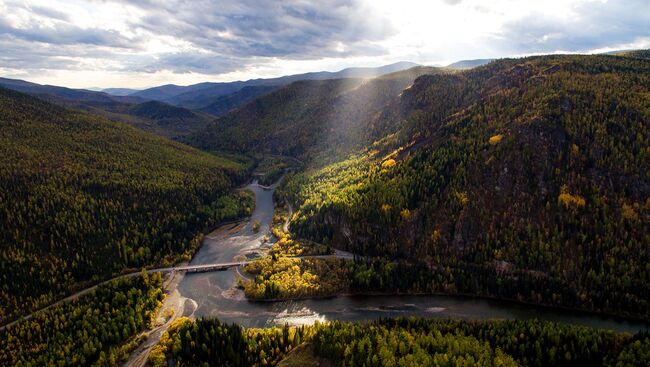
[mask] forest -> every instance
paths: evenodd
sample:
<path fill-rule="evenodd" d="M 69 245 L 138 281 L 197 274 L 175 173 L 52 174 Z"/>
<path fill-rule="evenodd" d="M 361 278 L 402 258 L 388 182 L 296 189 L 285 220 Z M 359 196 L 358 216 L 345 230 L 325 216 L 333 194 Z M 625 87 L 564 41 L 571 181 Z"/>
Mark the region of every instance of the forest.
<path fill-rule="evenodd" d="M 421 76 L 402 94 L 399 106 L 383 115 L 400 118 L 383 138 L 335 163 L 313 159 L 305 170 L 289 176 L 275 194 L 280 202 L 288 202 L 296 209 L 290 228 L 296 238 L 304 238 L 362 255 L 374 264 L 358 264 L 373 272 L 361 271 L 360 283 L 386 284 L 412 278 L 413 284 L 400 284 L 398 289 L 475 294 L 650 319 L 650 190 L 650 80 L 648 59 L 605 55 L 577 56 L 557 55 L 495 61 L 485 66 L 461 72 Z"/>
<path fill-rule="evenodd" d="M 220 222 L 251 214 L 253 207 L 252 193 L 231 190 L 248 177 L 250 167 L 234 160 L 203 152 L 125 125 L 57 106 L 17 92 L 0 89 L 0 231 L 0 324 L 4 324 L 90 284 L 127 270 L 137 270 L 144 266 L 169 265 L 181 260 L 188 260 L 201 243 L 202 235 Z"/>
<path fill-rule="evenodd" d="M 265 366 L 286 365 L 316 366 L 320 365 L 351 366 L 522 366 L 545 367 L 578 366 L 645 366 L 650 354 L 650 336 L 642 331 L 634 335 L 534 320 L 522 321 L 469 321 L 434 319 L 401 318 L 397 319 L 383 319 L 360 323 L 326 322 L 308 326 L 279 326 L 262 329 L 246 329 L 234 324 L 224 324 L 216 319 L 180 320 L 163 336 L 162 341 L 153 352 L 149 361 L 152 366 L 167 366 L 170 359 L 178 366 L 204 366 L 213 365 L 236 366 Z M 307 364 L 303 357 L 290 352 L 298 346 L 309 346 L 318 364 Z"/>
<path fill-rule="evenodd" d="M 100 286 L 92 292 L 72 301 L 61 303 L 37 314 L 29 320 L 23 320 L 0 331 L 0 365 L 20 367 L 39 366 L 118 366 L 138 343 L 137 334 L 152 325 L 152 317 L 164 298 L 161 287 L 162 278 L 158 272 L 152 275 L 125 277 Z"/>
<path fill-rule="evenodd" d="M 182 367 L 187 366 L 257 366 L 262 367 L 275 366 L 286 353 L 307 339 L 311 330 L 307 327 L 293 327 L 285 326 L 259 329 L 245 329 L 235 324 L 224 324 L 216 319 L 200 319 L 193 321 L 186 318 L 179 318 L 162 337 L 160 342 L 151 353 L 148 363 L 155 367 L 163 367 L 168 366 L 168 360 L 173 359 L 176 366 Z"/>
<path fill-rule="evenodd" d="M 645 51 L 611 55 L 558 55 L 499 60 L 465 71 L 421 67 L 366 81 L 354 79 L 297 82 L 271 92 L 220 118 L 205 130 L 182 139 L 209 153 L 111 121 L 0 88 L 0 324 L 5 324 L 76 291 L 118 274 L 190 260 L 206 233 L 220 223 L 252 214 L 252 193 L 237 189 L 253 172 L 253 155 L 288 156 L 306 163 L 289 174 L 287 160 L 269 160 L 258 167 L 262 184 L 270 184 L 287 172 L 274 197 L 280 207 L 271 230 L 277 241 L 270 246 L 269 255 L 244 267 L 253 280 L 239 280 L 248 299 L 284 299 L 367 292 L 467 294 L 650 320 L 650 62 Z M 650 335 L 641 332 L 631 335 L 539 321 L 478 321 L 403 319 L 353 323 L 331 322 L 312 326 L 247 329 L 213 319 L 179 320 L 167 331 L 149 358 L 153 366 L 182 365 L 274 366 L 305 352 L 326 364 L 344 366 L 479 365 L 500 366 L 640 366 L 650 358 Z M 65 302 L 0 331 L 0 364 L 23 366 L 48 365 L 115 365 L 128 353 L 163 298 L 158 277 L 125 277 L 73 302 Z M 331 254 L 336 247 L 356 254 L 355 259 L 291 259 L 295 255 Z"/>

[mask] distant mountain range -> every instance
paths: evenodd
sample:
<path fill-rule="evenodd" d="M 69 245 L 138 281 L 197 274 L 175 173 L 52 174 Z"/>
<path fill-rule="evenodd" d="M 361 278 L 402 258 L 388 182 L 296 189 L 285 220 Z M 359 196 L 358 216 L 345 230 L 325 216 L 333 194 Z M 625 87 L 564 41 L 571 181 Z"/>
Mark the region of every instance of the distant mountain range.
<path fill-rule="evenodd" d="M 0 78 L 0 86 L 9 89 L 29 94 L 55 104 L 69 108 L 73 108 L 104 116 L 114 121 L 120 121 L 148 131 L 154 132 L 169 137 L 180 136 L 204 127 L 212 119 L 208 115 L 194 112 L 157 101 L 153 103 L 149 100 L 135 96 L 121 96 L 113 95 L 103 92 L 80 89 L 76 89 L 47 85 L 42 85 L 21 80 Z"/>
<path fill-rule="evenodd" d="M 47 85 L 43 85 L 22 80 L 4 78 L 0 78 L 0 86 L 10 89 L 29 94 L 42 97 L 52 97 L 78 101 L 91 102 L 110 102 L 133 103 L 143 102 L 147 100 L 134 96 L 116 96 L 103 92 L 84 89 L 75 89 L 57 86 Z"/>
<path fill-rule="evenodd" d="M 14 79 L 0 78 L 0 86 L 35 96 L 53 103 L 94 113 L 169 137 L 176 137 L 200 130 L 215 117 L 221 116 L 250 102 L 257 98 L 278 88 L 302 80 L 317 80 L 351 78 L 370 78 L 414 67 L 418 64 L 407 62 L 399 62 L 379 67 L 366 67 L 350 68 L 335 72 L 315 72 L 285 76 L 277 78 L 217 83 L 207 82 L 187 86 L 165 85 L 138 91 L 126 88 L 109 88 L 100 90 L 73 89 L 64 87 L 45 85 Z"/>
<path fill-rule="evenodd" d="M 411 62 L 399 62 L 393 64 L 377 67 L 359 67 L 343 69 L 337 72 L 329 72 L 325 71 L 291 75 L 276 78 L 229 82 L 220 82 L 216 83 L 206 82 L 187 86 L 165 85 L 147 89 L 131 94 L 131 96 L 161 101 L 174 105 L 192 109 L 210 110 L 221 111 L 223 107 L 213 105 L 220 102 L 220 97 L 237 92 L 246 87 L 265 87 L 261 88 L 249 89 L 244 93 L 240 93 L 239 100 L 245 103 L 271 90 L 269 87 L 280 87 L 301 80 L 317 80 L 351 78 L 368 78 L 408 69 L 419 65 Z"/>
<path fill-rule="evenodd" d="M 348 68 L 335 72 L 324 71 L 290 75 L 274 78 L 227 82 L 206 82 L 185 86 L 181 86 L 169 84 L 141 90 L 127 88 L 85 89 L 75 89 L 57 86 L 39 84 L 17 79 L 0 78 L 0 86 L 35 96 L 53 103 L 94 113 L 169 137 L 176 137 L 202 130 L 215 117 L 219 117 L 244 106 L 258 98 L 297 81 L 311 81 L 341 79 L 363 79 L 376 77 L 415 68 L 418 64 L 404 61 L 378 67 L 358 67 Z M 447 66 L 447 68 L 466 69 L 490 63 L 491 59 L 462 60 Z"/>

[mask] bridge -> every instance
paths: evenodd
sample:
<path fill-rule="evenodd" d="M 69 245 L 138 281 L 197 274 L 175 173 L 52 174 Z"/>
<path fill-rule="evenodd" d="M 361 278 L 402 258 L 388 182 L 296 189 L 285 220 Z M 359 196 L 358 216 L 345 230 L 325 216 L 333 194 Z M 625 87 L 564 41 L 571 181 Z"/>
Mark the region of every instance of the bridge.
<path fill-rule="evenodd" d="M 239 262 L 232 262 L 192 265 L 161 268 L 148 269 L 147 273 L 152 274 L 158 272 L 166 273 L 177 272 L 195 273 L 216 271 L 220 271 L 250 264 L 253 261 L 241 261 Z M 6 324 L 0 327 L 0 331 L 15 324 L 21 320 L 28 320 L 35 314 L 53 307 L 61 303 L 73 300 L 96 289 L 100 286 L 121 278 L 139 276 L 142 271 L 136 271 L 130 273 L 119 275 L 82 290 L 33 312 L 30 314 Z M 314 255 L 287 257 L 293 259 L 315 259 L 338 258 L 352 260 L 355 255 L 343 251 L 335 250 L 335 253 L 330 255 Z"/>
<path fill-rule="evenodd" d="M 248 265 L 251 261 L 243 261 L 239 262 L 234 262 L 220 263 L 206 264 L 196 265 L 180 266 L 164 268 L 159 268 L 147 270 L 148 273 L 163 272 L 163 273 L 174 272 L 178 272 L 195 273 L 216 271 L 225 270 L 235 267 Z"/>

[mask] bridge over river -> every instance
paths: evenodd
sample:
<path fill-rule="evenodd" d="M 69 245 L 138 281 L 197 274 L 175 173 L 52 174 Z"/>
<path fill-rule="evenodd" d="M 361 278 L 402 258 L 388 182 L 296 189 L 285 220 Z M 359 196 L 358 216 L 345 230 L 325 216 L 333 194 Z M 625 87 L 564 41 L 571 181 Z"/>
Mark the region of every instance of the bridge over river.
<path fill-rule="evenodd" d="M 252 261 L 244 261 L 224 262 L 170 267 L 147 269 L 147 273 L 151 274 L 160 272 L 161 273 L 181 272 L 188 273 L 200 273 L 227 270 L 228 269 L 247 265 L 253 262 Z M 120 275 L 109 279 L 95 285 L 87 288 L 38 310 L 17 320 L 0 327 L 0 331 L 11 326 L 24 319 L 27 320 L 33 317 L 33 315 L 51 308 L 61 303 L 73 300 L 96 289 L 100 286 L 118 279 L 141 275 L 141 270 L 129 273 Z M 349 253 L 340 251 L 336 251 L 333 255 L 318 255 L 289 257 L 293 259 L 314 259 L 335 258 L 352 259 L 353 255 Z"/>

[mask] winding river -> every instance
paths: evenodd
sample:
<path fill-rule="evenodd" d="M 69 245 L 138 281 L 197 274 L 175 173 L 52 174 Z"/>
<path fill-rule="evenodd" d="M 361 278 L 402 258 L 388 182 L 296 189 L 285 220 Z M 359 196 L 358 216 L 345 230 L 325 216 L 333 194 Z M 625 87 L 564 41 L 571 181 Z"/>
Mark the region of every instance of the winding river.
<path fill-rule="evenodd" d="M 356 321 L 385 317 L 410 316 L 471 319 L 540 319 L 620 331 L 636 332 L 642 329 L 650 330 L 648 323 L 623 320 L 579 312 L 544 308 L 510 302 L 455 296 L 344 296 L 321 299 L 299 300 L 276 302 L 250 302 L 245 299 L 242 292 L 236 289 L 237 269 L 224 271 L 186 274 L 177 289 L 181 294 L 194 302 L 186 302 L 185 314 L 197 317 L 212 316 L 226 322 L 234 322 L 247 327 L 263 327 L 286 323 L 295 324 L 309 324 L 317 320 L 323 321 L 328 320 Z M 254 183 L 247 187 L 255 194 L 256 206 L 251 219 L 245 224 L 225 226 L 206 237 L 202 246 L 190 264 L 204 264 L 230 261 L 236 258 L 252 256 L 265 245 L 262 240 L 268 234 L 273 214 L 273 187 L 266 189 Z M 256 234 L 251 227 L 259 220 L 260 229 Z"/>

